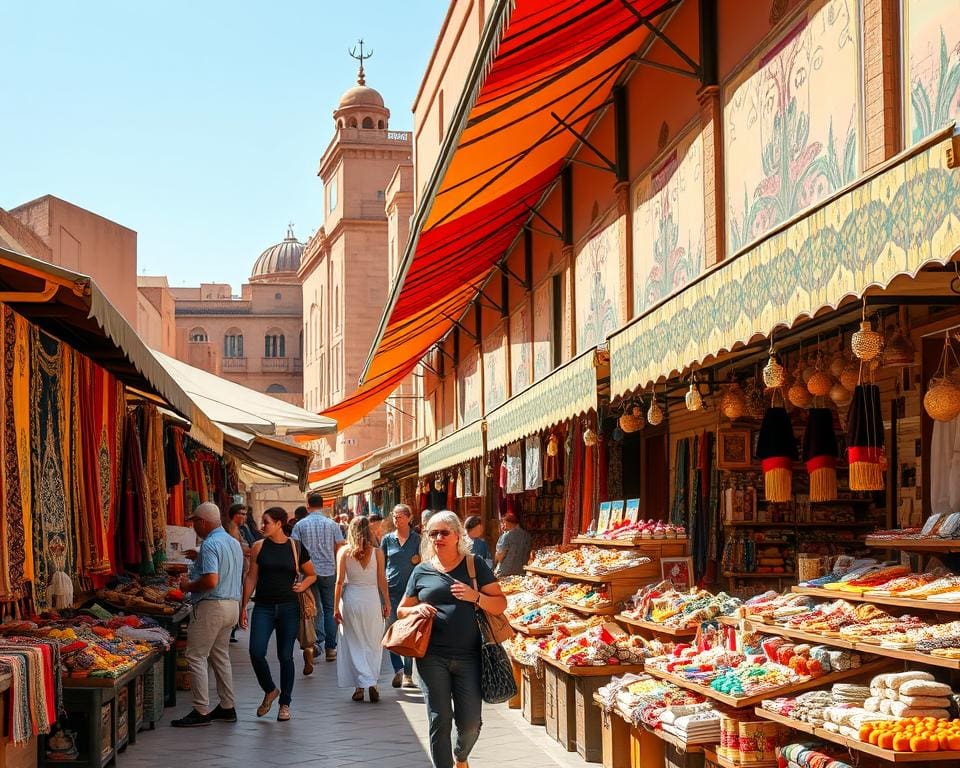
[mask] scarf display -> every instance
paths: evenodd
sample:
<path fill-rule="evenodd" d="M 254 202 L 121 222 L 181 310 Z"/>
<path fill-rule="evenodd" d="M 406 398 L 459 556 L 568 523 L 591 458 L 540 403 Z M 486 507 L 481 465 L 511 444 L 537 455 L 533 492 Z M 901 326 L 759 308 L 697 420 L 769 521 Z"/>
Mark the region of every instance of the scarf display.
<path fill-rule="evenodd" d="M 711 505 L 714 497 L 711 480 L 712 476 L 713 433 L 705 431 L 699 439 L 699 445 L 696 452 L 697 458 L 695 481 L 698 488 L 693 511 L 694 527 L 691 532 L 695 577 L 698 583 L 702 582 L 707 571 L 708 555 L 712 533 L 716 529 L 711 526 Z"/>
<path fill-rule="evenodd" d="M 677 441 L 676 450 L 674 485 L 674 490 L 671 508 L 671 522 L 675 525 L 686 525 L 687 493 L 690 443 L 689 438 L 683 438 Z"/>
<path fill-rule="evenodd" d="M 566 544 L 580 533 L 580 502 L 584 470 L 583 452 L 584 446 L 582 437 L 583 427 L 579 420 L 575 420 L 571 429 L 566 430 L 566 439 L 561 445 L 561 450 L 565 457 L 565 479 L 564 486 L 566 490 L 563 538 L 563 543 Z"/>
<path fill-rule="evenodd" d="M 522 493 L 524 489 L 523 462 L 522 461 L 521 446 L 519 442 L 507 444 L 506 449 L 505 467 L 506 469 L 506 481 L 504 491 L 507 494 L 513 494 Z"/>
<path fill-rule="evenodd" d="M 146 476 L 146 502 L 147 520 L 144 526 L 150 529 L 152 545 L 152 559 L 154 568 L 159 568 L 165 559 L 166 551 L 166 506 L 165 457 L 163 433 L 163 419 L 157 407 L 151 403 L 140 407 L 141 436 L 143 440 L 143 453 Z"/>
<path fill-rule="evenodd" d="M 130 570 L 152 573 L 152 528 L 147 528 L 147 480 L 144 468 L 136 414 L 130 412 L 125 419 L 121 481 L 120 514 L 117 527 L 117 551 L 120 562 Z"/>
<path fill-rule="evenodd" d="M 524 490 L 536 490 L 541 488 L 543 484 L 543 479 L 541 457 L 541 443 L 539 434 L 524 439 L 525 467 Z"/>

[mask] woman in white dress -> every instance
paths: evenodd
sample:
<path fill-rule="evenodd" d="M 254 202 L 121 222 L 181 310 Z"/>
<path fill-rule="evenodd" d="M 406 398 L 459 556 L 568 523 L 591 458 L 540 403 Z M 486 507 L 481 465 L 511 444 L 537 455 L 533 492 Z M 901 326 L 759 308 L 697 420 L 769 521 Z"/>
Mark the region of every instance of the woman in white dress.
<path fill-rule="evenodd" d="M 390 601 L 383 552 L 374 544 L 367 517 L 356 517 L 350 522 L 345 545 L 338 550 L 334 602 L 335 610 L 334 617 L 339 627 L 337 670 L 339 687 L 355 687 L 352 700 L 364 701 L 364 689 L 368 689 L 370 702 L 379 701 L 378 681 L 382 660 L 381 641 L 384 629 L 384 620 L 390 613 Z"/>

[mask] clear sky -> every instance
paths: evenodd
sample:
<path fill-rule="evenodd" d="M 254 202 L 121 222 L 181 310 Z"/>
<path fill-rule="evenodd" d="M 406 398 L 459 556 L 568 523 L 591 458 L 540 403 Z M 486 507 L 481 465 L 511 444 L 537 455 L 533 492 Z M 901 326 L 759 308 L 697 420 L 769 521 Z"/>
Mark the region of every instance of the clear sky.
<path fill-rule="evenodd" d="M 411 130 L 411 106 L 448 5 L 447 0 L 248 1 L 52 0 L 8 3 L 3 11 L 0 60 L 5 76 L 0 98 L 0 206 L 7 209 L 45 194 L 53 194 L 138 231 L 138 273 L 168 275 L 172 287 L 208 281 L 230 282 L 237 293 L 261 250 L 283 238 L 289 220 L 303 242 L 321 223 L 322 186 L 315 172 L 333 132 L 332 112 L 344 90 L 355 84 L 357 64 L 347 53 L 361 36 L 374 55 L 365 65 L 367 84 L 381 92 L 391 112 L 390 129 Z"/>

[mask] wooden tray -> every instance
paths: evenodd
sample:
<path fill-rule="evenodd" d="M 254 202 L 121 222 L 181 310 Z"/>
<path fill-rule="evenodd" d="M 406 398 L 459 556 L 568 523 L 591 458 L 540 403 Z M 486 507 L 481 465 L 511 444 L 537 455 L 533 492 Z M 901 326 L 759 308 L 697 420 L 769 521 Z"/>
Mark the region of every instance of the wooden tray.
<path fill-rule="evenodd" d="M 612 571 L 602 575 L 580 574 L 550 569 L 529 565 L 524 566 L 524 570 L 531 573 L 548 576 L 555 576 L 574 581 L 578 581 L 603 584 L 618 580 L 626 579 L 643 578 L 644 572 L 649 569 L 650 563 Z"/>
<path fill-rule="evenodd" d="M 880 605 L 886 605 L 907 608 L 913 610 L 936 611 L 954 613 L 960 613 L 960 603 L 939 602 L 932 600 L 921 600 L 867 595 L 820 588 L 793 586 L 792 591 L 798 594 L 808 595 L 833 600 L 841 599 L 853 602 L 865 602 Z"/>
<path fill-rule="evenodd" d="M 697 628 L 679 628 L 669 627 L 648 621 L 633 619 L 619 613 L 614 616 L 616 621 L 634 627 L 640 628 L 656 634 L 668 635 L 674 637 L 694 637 L 697 632 Z"/>
<path fill-rule="evenodd" d="M 589 607 L 581 606 L 577 604 L 559 600 L 552 600 L 557 604 L 570 610 L 581 613 L 592 615 L 613 615 L 617 613 L 618 607 L 616 603 L 599 607 Z"/>
<path fill-rule="evenodd" d="M 960 539 L 940 539 L 936 538 L 914 539 L 910 538 L 902 539 L 886 539 L 867 536 L 864 541 L 867 547 L 882 549 L 897 549 L 921 552 L 940 552 L 949 553 L 960 552 Z"/>
<path fill-rule="evenodd" d="M 632 673 L 639 674 L 644 672 L 644 666 L 623 664 L 617 665 L 587 666 L 569 666 L 551 658 L 542 652 L 539 657 L 547 664 L 571 676 L 578 677 L 586 677 L 617 676 Z"/>
<path fill-rule="evenodd" d="M 687 545 L 689 541 L 687 537 L 681 538 L 666 538 L 658 539 L 637 537 L 612 540 L 607 539 L 579 536 L 571 539 L 570 544 L 620 547 L 631 548 L 637 547 L 644 544 L 677 543 Z"/>

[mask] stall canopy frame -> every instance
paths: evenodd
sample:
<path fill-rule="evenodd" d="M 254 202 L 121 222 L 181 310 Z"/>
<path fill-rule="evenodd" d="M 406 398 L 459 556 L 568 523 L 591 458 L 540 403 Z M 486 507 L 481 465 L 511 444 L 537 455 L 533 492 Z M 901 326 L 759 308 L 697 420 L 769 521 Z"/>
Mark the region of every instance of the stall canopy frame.
<path fill-rule="evenodd" d="M 486 425 L 483 420 L 477 420 L 469 424 L 431 444 L 421 450 L 419 456 L 419 475 L 423 477 L 482 456 L 485 452 L 484 433 Z"/>

